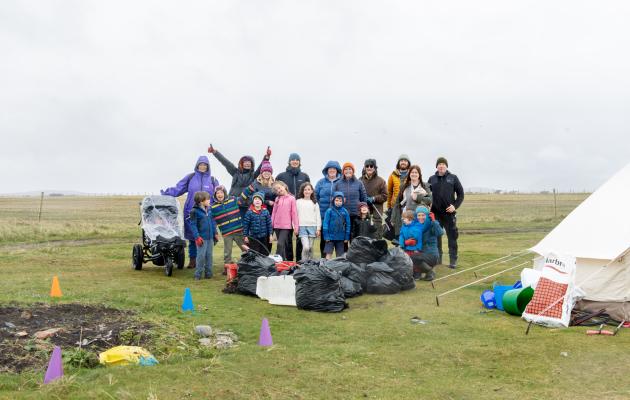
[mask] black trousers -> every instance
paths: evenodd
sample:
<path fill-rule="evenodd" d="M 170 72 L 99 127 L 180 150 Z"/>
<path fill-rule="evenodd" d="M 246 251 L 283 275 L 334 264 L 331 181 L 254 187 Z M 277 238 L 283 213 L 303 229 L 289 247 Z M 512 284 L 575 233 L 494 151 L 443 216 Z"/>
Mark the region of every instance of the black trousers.
<path fill-rule="evenodd" d="M 295 257 L 295 261 L 298 262 L 301 260 L 301 256 L 303 248 L 301 240 L 296 235 L 296 242 Z M 287 261 L 293 261 L 293 250 L 291 245 L 290 252 L 290 256 L 291 258 Z"/>
<path fill-rule="evenodd" d="M 292 239 L 293 237 L 293 229 L 275 229 L 275 231 L 277 242 L 276 254 L 280 255 L 284 261 L 292 261 L 293 257 L 292 251 L 293 243 Z"/>
<path fill-rule="evenodd" d="M 456 261 L 458 256 L 458 247 L 457 240 L 459 235 L 458 230 L 456 225 L 457 219 L 455 213 L 450 213 L 452 214 L 436 215 L 436 218 L 440 224 L 444 228 L 448 241 L 448 251 L 449 257 L 451 262 Z M 439 254 L 439 259 L 442 260 L 443 253 L 442 246 L 442 237 L 439 237 L 437 241 Z"/>

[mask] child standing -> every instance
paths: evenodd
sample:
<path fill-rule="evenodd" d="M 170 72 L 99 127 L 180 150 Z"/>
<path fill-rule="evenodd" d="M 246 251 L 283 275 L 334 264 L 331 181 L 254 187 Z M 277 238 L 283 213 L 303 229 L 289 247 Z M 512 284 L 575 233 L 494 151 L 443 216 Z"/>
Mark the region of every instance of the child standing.
<path fill-rule="evenodd" d="M 316 201 L 313 186 L 308 182 L 304 182 L 300 187 L 298 193 L 298 198 L 296 202 L 297 211 L 299 223 L 299 237 L 302 244 L 302 249 L 301 260 L 307 260 L 312 259 L 312 249 L 315 237 L 319 237 L 321 230 L 321 219 L 319 206 Z"/>
<path fill-rule="evenodd" d="M 326 259 L 330 259 L 334 250 L 338 258 L 345 254 L 344 248 L 344 244 L 350 240 L 351 226 L 350 216 L 348 212 L 343 206 L 344 200 L 344 196 L 342 192 L 334 192 L 333 197 L 333 206 L 327 209 L 324 218 L 322 226 L 323 237 L 325 241 L 324 251 Z"/>
<path fill-rule="evenodd" d="M 213 244 L 218 241 L 218 237 L 215 225 L 210 210 L 210 194 L 204 191 L 194 193 L 194 200 L 195 204 L 190 213 L 190 226 L 194 237 L 197 251 L 194 279 L 199 281 L 204 273 L 206 279 L 212 278 L 213 254 Z"/>
<path fill-rule="evenodd" d="M 242 249 L 244 245 L 242 232 L 243 230 L 241 217 L 236 197 L 228 196 L 227 191 L 224 186 L 221 185 L 215 188 L 214 197 L 215 201 L 211 208 L 212 215 L 216 225 L 220 231 L 223 238 L 224 246 L 223 254 L 224 268 L 223 274 L 226 274 L 226 264 L 232 263 L 232 255 L 233 241 Z"/>
<path fill-rule="evenodd" d="M 422 240 L 423 226 L 416 218 L 414 211 L 409 210 L 405 210 L 402 215 L 402 223 L 399 236 L 399 246 L 404 250 L 406 254 L 410 256 L 413 262 L 413 273 L 414 279 L 419 279 L 420 275 L 419 262 L 417 258 L 422 252 Z"/>
<path fill-rule="evenodd" d="M 372 221 L 372 217 L 370 213 L 368 204 L 364 202 L 359 202 L 358 206 L 359 214 L 355 221 L 355 226 L 354 224 L 352 238 L 355 238 L 359 236 L 367 237 L 372 239 L 376 237 L 377 228 Z"/>
<path fill-rule="evenodd" d="M 292 248 L 293 242 L 292 240 L 293 232 L 297 237 L 299 228 L 299 221 L 298 217 L 295 197 L 289 193 L 287 185 L 281 181 L 276 181 L 273 186 L 276 197 L 272 214 L 271 213 L 272 224 L 277 240 L 277 245 L 276 254 L 280 255 L 285 261 L 292 261 L 291 253 L 286 249 Z"/>
<path fill-rule="evenodd" d="M 243 219 L 243 228 L 244 242 L 252 249 L 263 255 L 269 255 L 271 250 L 271 242 L 273 233 L 270 213 L 263 204 L 264 200 L 264 193 L 258 192 L 252 196 L 252 204 Z"/>

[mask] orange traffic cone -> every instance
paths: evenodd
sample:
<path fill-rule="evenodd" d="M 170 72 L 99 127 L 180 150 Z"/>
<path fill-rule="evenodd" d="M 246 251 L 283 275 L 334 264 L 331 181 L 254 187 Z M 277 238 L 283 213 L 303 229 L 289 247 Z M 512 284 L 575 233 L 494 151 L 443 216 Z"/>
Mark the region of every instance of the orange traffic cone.
<path fill-rule="evenodd" d="M 50 296 L 53 297 L 62 297 L 62 292 L 60 288 L 59 281 L 57 276 L 53 276 L 52 284 L 50 292 Z"/>

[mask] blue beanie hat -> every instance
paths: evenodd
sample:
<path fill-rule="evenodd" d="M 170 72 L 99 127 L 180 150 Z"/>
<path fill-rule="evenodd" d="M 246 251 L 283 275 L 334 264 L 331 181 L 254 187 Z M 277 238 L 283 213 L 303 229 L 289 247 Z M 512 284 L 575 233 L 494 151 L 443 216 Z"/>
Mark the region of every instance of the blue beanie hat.
<path fill-rule="evenodd" d="M 257 197 L 261 199 L 262 202 L 264 202 L 265 198 L 265 194 L 262 192 L 257 192 L 253 194 L 252 199 L 252 200 Z"/>
<path fill-rule="evenodd" d="M 416 215 L 420 213 L 429 214 L 429 209 L 426 207 L 422 205 L 421 205 L 417 207 L 415 211 Z"/>
<path fill-rule="evenodd" d="M 291 153 L 289 156 L 289 161 L 294 160 L 302 161 L 301 160 L 301 158 L 299 154 L 297 153 Z"/>

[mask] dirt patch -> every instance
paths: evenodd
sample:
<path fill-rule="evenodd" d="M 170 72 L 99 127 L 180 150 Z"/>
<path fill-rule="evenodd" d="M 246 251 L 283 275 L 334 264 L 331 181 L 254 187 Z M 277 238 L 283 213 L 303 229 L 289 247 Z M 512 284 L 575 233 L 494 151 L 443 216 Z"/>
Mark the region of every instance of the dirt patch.
<path fill-rule="evenodd" d="M 0 372 L 18 372 L 28 369 L 41 369 L 45 368 L 50 352 L 55 345 L 61 347 L 64 352 L 79 348 L 79 342 L 82 349 L 96 354 L 111 347 L 119 345 L 144 346 L 150 341 L 151 324 L 139 320 L 133 312 L 98 306 L 75 304 L 66 304 L 56 305 L 36 304 L 29 306 L 0 306 Z"/>

